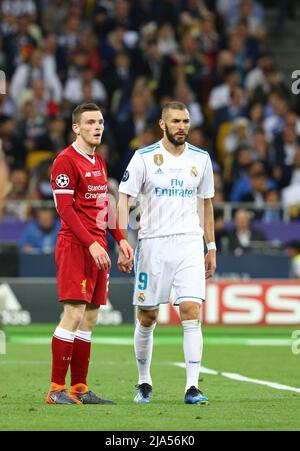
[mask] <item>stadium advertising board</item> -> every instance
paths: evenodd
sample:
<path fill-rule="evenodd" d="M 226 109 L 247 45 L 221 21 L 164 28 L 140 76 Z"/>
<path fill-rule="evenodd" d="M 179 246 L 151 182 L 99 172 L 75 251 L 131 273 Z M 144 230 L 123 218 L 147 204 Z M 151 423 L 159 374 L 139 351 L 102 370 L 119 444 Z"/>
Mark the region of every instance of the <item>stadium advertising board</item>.
<path fill-rule="evenodd" d="M 27 325 L 33 323 L 54 323 L 58 321 L 61 315 L 63 309 L 61 304 L 57 300 L 56 278 L 12 278 L 0 279 L 0 324 L 5 325 Z M 130 280 L 118 278 L 111 278 L 109 288 L 109 294 L 107 306 L 101 308 L 98 320 L 98 324 L 113 325 L 118 325 L 124 323 L 133 323 L 134 313 L 134 309 L 131 303 L 132 283 Z"/>
<path fill-rule="evenodd" d="M 207 298 L 203 308 L 203 323 L 214 325 L 295 325 L 300 323 L 300 281 L 286 281 L 270 280 L 266 281 L 256 280 L 251 281 L 209 281 L 207 288 Z M 169 305 L 164 305 L 159 318 L 161 324 L 179 324 L 180 322 L 177 309 Z"/>
<path fill-rule="evenodd" d="M 207 299 L 203 307 L 203 323 L 214 325 L 300 325 L 300 281 L 261 280 L 241 281 L 221 281 L 215 280 L 209 282 L 207 288 Z M 63 307 L 57 302 L 56 281 L 50 278 L 40 279 L 36 278 L 12 279 L 0 279 L 0 321 L 4 324 L 27 324 L 39 322 L 44 323 L 58 321 Z M 134 322 L 134 310 L 132 304 L 133 279 L 125 279 L 111 278 L 109 290 L 109 302 L 107 307 L 101 309 L 98 323 L 114 325 Z M 168 304 L 163 304 L 160 308 L 159 323 L 164 324 L 180 324 L 178 309 Z"/>

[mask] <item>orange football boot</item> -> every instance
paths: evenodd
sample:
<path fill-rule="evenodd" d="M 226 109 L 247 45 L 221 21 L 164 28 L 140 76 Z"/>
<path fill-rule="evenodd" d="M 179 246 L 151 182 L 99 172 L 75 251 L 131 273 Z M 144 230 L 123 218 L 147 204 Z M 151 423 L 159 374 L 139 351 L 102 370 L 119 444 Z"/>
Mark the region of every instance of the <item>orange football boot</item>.
<path fill-rule="evenodd" d="M 116 403 L 114 401 L 106 400 L 101 398 L 91 391 L 89 389 L 87 385 L 81 383 L 75 384 L 77 385 L 72 386 L 68 395 L 70 399 L 79 401 L 83 404 L 104 404 L 111 405 Z"/>
<path fill-rule="evenodd" d="M 47 404 L 82 404 L 81 400 L 76 399 L 72 399 L 67 395 L 66 390 L 66 385 L 59 385 L 55 383 L 52 382 L 49 391 L 45 400 Z"/>

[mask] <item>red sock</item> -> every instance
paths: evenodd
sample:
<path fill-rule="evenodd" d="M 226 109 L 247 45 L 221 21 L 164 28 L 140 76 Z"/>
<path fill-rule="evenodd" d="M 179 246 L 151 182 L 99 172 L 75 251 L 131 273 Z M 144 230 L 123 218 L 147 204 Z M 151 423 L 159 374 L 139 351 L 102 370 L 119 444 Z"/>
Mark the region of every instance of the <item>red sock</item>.
<path fill-rule="evenodd" d="M 74 336 L 75 334 L 69 331 L 63 329 L 58 326 L 54 333 L 52 340 L 52 374 L 51 381 L 56 384 L 61 385 L 65 385 L 65 380 L 66 376 L 70 363 L 72 355 Z"/>
<path fill-rule="evenodd" d="M 90 358 L 91 346 L 91 332 L 77 331 L 75 337 L 72 356 L 71 363 L 71 386 L 78 384 L 83 384 L 87 385 L 87 376 Z"/>

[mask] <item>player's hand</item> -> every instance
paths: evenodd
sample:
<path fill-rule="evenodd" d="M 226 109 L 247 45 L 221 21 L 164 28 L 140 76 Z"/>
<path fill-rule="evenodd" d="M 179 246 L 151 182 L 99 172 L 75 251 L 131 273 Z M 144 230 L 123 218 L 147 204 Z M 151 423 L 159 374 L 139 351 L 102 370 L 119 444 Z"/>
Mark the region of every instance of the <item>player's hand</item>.
<path fill-rule="evenodd" d="M 214 249 L 208 251 L 205 257 L 205 278 L 207 279 L 213 276 L 215 272 L 216 268 L 216 250 L 212 250 Z"/>
<path fill-rule="evenodd" d="M 127 240 L 124 239 L 120 241 L 119 246 L 119 255 L 118 262 L 117 262 L 119 270 L 123 272 L 130 273 L 132 269 L 133 263 L 133 250 L 132 248 L 127 241 Z"/>
<path fill-rule="evenodd" d="M 131 246 L 130 245 L 127 240 L 124 239 L 120 241 L 119 246 L 120 253 L 122 253 L 127 260 L 133 261 L 133 250 Z"/>
<path fill-rule="evenodd" d="M 110 268 L 111 264 L 110 258 L 109 257 L 106 251 L 99 243 L 95 241 L 92 245 L 89 246 L 89 250 L 98 268 L 99 269 L 106 270 Z"/>
<path fill-rule="evenodd" d="M 119 256 L 117 264 L 120 271 L 126 273 L 130 273 L 132 269 L 133 264 L 120 253 Z"/>

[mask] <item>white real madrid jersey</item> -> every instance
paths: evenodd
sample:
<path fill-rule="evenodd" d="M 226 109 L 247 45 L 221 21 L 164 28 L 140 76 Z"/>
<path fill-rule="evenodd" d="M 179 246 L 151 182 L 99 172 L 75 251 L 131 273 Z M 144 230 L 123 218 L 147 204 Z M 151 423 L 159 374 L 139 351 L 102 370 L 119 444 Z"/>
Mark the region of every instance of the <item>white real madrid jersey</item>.
<path fill-rule="evenodd" d="M 211 160 L 208 153 L 186 142 L 184 152 L 178 156 L 173 155 L 165 149 L 161 141 L 136 151 L 125 172 L 118 191 L 136 198 L 140 193 L 141 207 L 141 213 L 139 239 L 158 237 L 177 234 L 204 234 L 199 222 L 199 217 L 197 211 L 197 196 L 205 199 L 214 197 L 214 184 Z"/>

